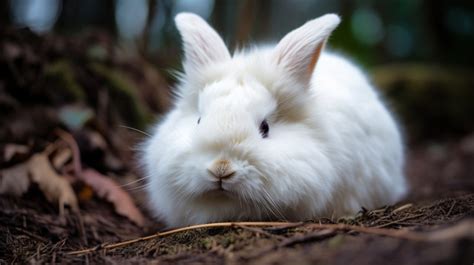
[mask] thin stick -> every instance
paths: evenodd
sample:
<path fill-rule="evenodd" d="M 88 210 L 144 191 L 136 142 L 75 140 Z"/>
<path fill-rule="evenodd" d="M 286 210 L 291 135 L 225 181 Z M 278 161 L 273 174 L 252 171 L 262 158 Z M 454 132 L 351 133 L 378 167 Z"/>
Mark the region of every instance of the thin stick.
<path fill-rule="evenodd" d="M 271 238 L 272 237 L 276 238 L 280 240 L 286 239 L 286 237 L 275 234 L 270 233 L 259 228 L 252 227 L 238 224 L 235 224 L 235 228 L 236 227 L 253 232 L 253 233 L 262 234 L 267 236 Z"/>
<path fill-rule="evenodd" d="M 371 234 L 409 240 L 420 241 L 437 241 L 448 240 L 460 237 L 474 237 L 474 220 L 466 220 L 450 227 L 434 231 L 423 232 L 414 232 L 404 229 L 392 229 L 373 227 L 356 226 L 343 224 L 319 224 L 311 225 L 309 226 L 317 229 L 324 228 L 347 231 L 355 231 L 355 232 Z"/>
<path fill-rule="evenodd" d="M 266 231 L 276 232 L 284 230 L 287 230 L 293 228 L 299 227 L 305 224 L 305 222 L 297 222 L 295 223 L 290 223 L 287 225 L 283 225 L 276 227 L 272 227 L 266 228 Z"/>
<path fill-rule="evenodd" d="M 389 226 L 393 224 L 397 224 L 397 223 L 405 221 L 416 218 L 423 216 L 425 215 L 423 214 L 417 214 L 419 215 L 408 216 L 404 218 L 399 219 L 388 223 L 382 224 L 374 227 L 379 228 L 381 228 Z"/>
<path fill-rule="evenodd" d="M 43 237 L 40 236 L 25 230 L 20 228 L 16 228 L 16 230 L 29 236 L 43 243 L 48 243 L 48 240 Z"/>
<path fill-rule="evenodd" d="M 155 234 L 147 236 L 129 240 L 111 244 L 104 244 L 91 248 L 75 251 L 68 252 L 68 254 L 73 255 L 78 255 L 90 253 L 96 251 L 100 249 L 111 249 L 139 242 L 153 239 L 163 237 L 169 235 L 186 231 L 194 230 L 202 228 L 234 227 L 245 226 L 258 226 L 262 227 L 269 226 L 279 226 L 284 225 L 286 226 L 294 223 L 288 222 L 224 222 L 222 223 L 218 223 L 202 224 L 185 227 L 175 229 L 163 232 L 159 232 Z"/>
<path fill-rule="evenodd" d="M 474 221 L 468 220 L 454 226 L 436 231 L 422 233 L 420 232 L 412 232 L 409 230 L 400 230 L 371 227 L 367 227 L 343 224 L 307 224 L 305 227 L 316 229 L 329 229 L 341 231 L 353 231 L 363 233 L 409 240 L 420 241 L 436 241 L 447 240 L 462 236 L 474 237 Z M 110 244 L 104 244 L 91 248 L 68 252 L 69 255 L 80 255 L 94 252 L 103 249 L 108 250 L 120 247 L 139 242 L 158 238 L 181 232 L 205 228 L 237 227 L 248 226 L 266 227 L 267 226 L 288 226 L 302 223 L 280 222 L 223 222 L 221 223 L 215 223 L 195 225 L 157 233 L 152 235 L 116 243 Z"/>
<path fill-rule="evenodd" d="M 353 231 L 361 233 L 371 234 L 391 237 L 411 240 L 422 241 L 426 239 L 426 237 L 420 234 L 414 233 L 407 230 L 399 229 L 401 230 L 372 227 L 356 226 L 352 225 L 340 224 L 316 224 L 308 226 L 317 229 L 332 229 L 342 231 Z"/>
<path fill-rule="evenodd" d="M 332 229 L 323 229 L 315 232 L 311 232 L 306 234 L 286 238 L 278 244 L 272 245 L 265 247 L 261 250 L 249 256 L 243 257 L 244 260 L 251 260 L 262 256 L 267 254 L 280 248 L 289 247 L 299 244 L 317 241 L 323 240 L 331 237 L 337 234 L 336 230 Z"/>
<path fill-rule="evenodd" d="M 298 244 L 312 241 L 317 240 L 322 240 L 333 236 L 336 235 L 336 230 L 332 229 L 322 229 L 324 230 L 320 230 L 315 233 L 314 232 L 300 236 L 297 236 L 288 238 L 276 246 L 278 248 L 286 247 L 291 246 Z"/>
<path fill-rule="evenodd" d="M 445 215 L 448 217 L 449 217 L 453 209 L 457 202 L 455 199 L 449 210 L 447 214 Z"/>
<path fill-rule="evenodd" d="M 396 213 L 412 207 L 413 205 L 412 203 L 408 203 L 408 204 L 403 205 L 392 211 L 392 213 Z"/>

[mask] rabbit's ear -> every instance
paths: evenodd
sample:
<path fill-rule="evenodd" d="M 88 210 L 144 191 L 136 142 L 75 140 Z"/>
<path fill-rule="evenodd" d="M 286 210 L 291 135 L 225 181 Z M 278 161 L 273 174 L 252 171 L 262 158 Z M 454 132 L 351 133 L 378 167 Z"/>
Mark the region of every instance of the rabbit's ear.
<path fill-rule="evenodd" d="M 216 31 L 209 26 L 201 17 L 191 13 L 180 13 L 175 18 L 175 22 L 183 41 L 183 47 L 185 55 L 185 71 L 194 70 L 198 70 L 207 64 L 214 62 L 224 61 L 231 58 L 228 50 L 223 41 Z"/>
<path fill-rule="evenodd" d="M 330 34 L 337 26 L 340 22 L 340 18 L 334 14 L 328 14 L 309 21 L 300 27 L 287 34 L 277 45 L 274 52 L 274 58 L 278 64 L 285 68 L 293 78 L 305 85 L 309 84 L 314 68 L 324 47 L 326 41 Z"/>

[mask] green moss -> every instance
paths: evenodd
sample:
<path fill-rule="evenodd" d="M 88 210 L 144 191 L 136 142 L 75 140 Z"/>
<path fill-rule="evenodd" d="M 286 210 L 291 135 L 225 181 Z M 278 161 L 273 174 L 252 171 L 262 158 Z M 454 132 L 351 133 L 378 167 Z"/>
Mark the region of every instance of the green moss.
<path fill-rule="evenodd" d="M 201 239 L 201 244 L 202 248 L 208 250 L 212 248 L 215 241 L 211 238 L 208 237 Z"/>
<path fill-rule="evenodd" d="M 345 235 L 341 234 L 339 234 L 328 240 L 328 247 L 331 248 L 337 248 L 343 244 L 345 240 Z"/>
<path fill-rule="evenodd" d="M 61 98 L 70 101 L 79 101 L 84 100 L 85 96 L 83 88 L 79 84 L 76 80 L 73 70 L 72 65 L 68 61 L 64 60 L 59 60 L 45 66 L 44 74 L 46 79 L 49 82 L 53 89 L 56 88 L 60 89 L 60 91 L 55 91 L 57 98 Z"/>
<path fill-rule="evenodd" d="M 474 104 L 472 104 L 474 79 L 470 70 L 419 64 L 396 64 L 375 68 L 372 74 L 374 81 L 386 96 L 396 112 L 408 129 L 409 135 L 417 137 L 424 137 L 437 134 L 463 133 L 471 131 L 474 126 L 472 115 L 474 111 Z"/>
<path fill-rule="evenodd" d="M 224 237 L 224 238 L 221 239 L 220 244 L 222 247 L 226 248 L 233 244 L 235 242 L 235 238 L 233 234 L 229 234 L 229 235 Z"/>
<path fill-rule="evenodd" d="M 112 102 L 111 103 L 125 120 L 132 126 L 139 129 L 143 129 L 151 120 L 151 115 L 140 102 L 137 93 L 138 90 L 134 83 L 123 73 L 116 69 L 111 69 L 99 63 L 93 63 L 89 66 L 96 74 L 103 78 L 109 91 Z"/>

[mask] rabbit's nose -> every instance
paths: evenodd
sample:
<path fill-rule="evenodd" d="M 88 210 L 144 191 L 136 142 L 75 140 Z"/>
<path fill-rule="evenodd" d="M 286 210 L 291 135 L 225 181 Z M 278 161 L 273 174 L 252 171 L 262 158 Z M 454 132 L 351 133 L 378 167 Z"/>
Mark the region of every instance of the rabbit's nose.
<path fill-rule="evenodd" d="M 236 171 L 232 169 L 231 164 L 231 162 L 227 160 L 216 160 L 207 170 L 212 176 L 220 180 L 227 179 L 235 175 Z"/>

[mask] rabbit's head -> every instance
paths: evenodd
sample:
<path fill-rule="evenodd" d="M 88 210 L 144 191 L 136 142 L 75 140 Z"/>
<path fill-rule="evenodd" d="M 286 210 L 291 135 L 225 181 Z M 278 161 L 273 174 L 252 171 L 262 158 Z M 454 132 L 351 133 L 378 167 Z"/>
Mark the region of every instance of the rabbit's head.
<path fill-rule="evenodd" d="M 316 172 L 304 161 L 318 159 L 323 166 L 325 162 L 324 150 L 315 152 L 318 148 L 311 138 L 315 129 L 308 121 L 313 118 L 310 109 L 313 95 L 309 90 L 312 73 L 326 40 L 339 21 L 337 15 L 327 15 L 311 21 L 286 35 L 276 47 L 240 52 L 231 56 L 222 39 L 204 20 L 194 14 L 182 13 L 177 15 L 175 21 L 184 42 L 184 72 L 181 76 L 175 109 L 158 126 L 151 140 L 145 144 L 145 164 L 149 178 L 148 192 L 161 193 L 178 205 L 187 205 L 188 211 L 179 208 L 175 211 L 184 211 L 183 216 L 196 219 L 188 222 L 197 222 L 238 218 L 257 219 L 268 217 L 286 218 L 281 213 L 282 208 L 292 207 L 309 188 L 305 183 Z M 207 213 L 208 219 L 197 220 L 193 212 Z M 168 204 L 164 200 L 155 204 Z"/>

